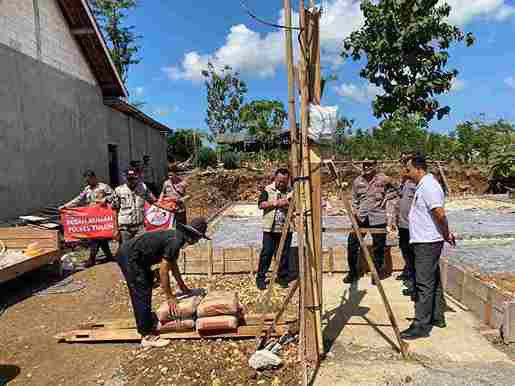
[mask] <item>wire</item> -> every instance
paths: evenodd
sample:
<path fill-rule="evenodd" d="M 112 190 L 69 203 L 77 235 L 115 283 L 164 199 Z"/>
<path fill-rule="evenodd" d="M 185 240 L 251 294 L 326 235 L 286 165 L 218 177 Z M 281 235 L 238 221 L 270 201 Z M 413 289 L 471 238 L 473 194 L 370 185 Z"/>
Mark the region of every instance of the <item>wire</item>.
<path fill-rule="evenodd" d="M 252 11 L 246 4 L 244 0 L 240 0 L 240 4 L 241 6 L 250 17 L 263 24 L 276 28 L 284 29 L 299 30 L 300 32 L 301 28 L 299 27 L 289 27 L 282 25 L 270 22 L 267 21 L 255 15 Z"/>

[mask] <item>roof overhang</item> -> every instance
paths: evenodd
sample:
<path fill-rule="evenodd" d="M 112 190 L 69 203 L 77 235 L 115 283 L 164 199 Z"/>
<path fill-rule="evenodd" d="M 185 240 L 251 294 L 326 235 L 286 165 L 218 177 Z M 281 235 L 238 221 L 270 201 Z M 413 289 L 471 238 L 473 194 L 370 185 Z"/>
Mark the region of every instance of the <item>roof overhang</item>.
<path fill-rule="evenodd" d="M 90 65 L 91 70 L 95 76 L 102 91 L 104 98 L 114 98 L 118 97 L 127 98 L 128 93 L 113 62 L 107 46 L 93 14 L 86 0 L 57 0 L 69 25 L 71 32 L 77 41 Z"/>
<path fill-rule="evenodd" d="M 108 98 L 104 99 L 104 103 L 108 106 L 116 110 L 134 118 L 155 129 L 160 131 L 163 134 L 168 134 L 172 130 L 168 127 L 158 122 L 150 117 L 134 106 L 120 99 L 116 98 Z"/>

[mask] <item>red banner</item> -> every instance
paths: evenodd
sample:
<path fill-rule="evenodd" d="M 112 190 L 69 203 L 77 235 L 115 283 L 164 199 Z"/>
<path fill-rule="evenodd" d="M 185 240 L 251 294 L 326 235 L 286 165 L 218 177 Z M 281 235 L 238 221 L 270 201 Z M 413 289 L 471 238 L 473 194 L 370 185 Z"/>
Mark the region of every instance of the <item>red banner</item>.
<path fill-rule="evenodd" d="M 165 198 L 162 200 L 157 202 L 156 204 L 163 208 L 166 208 L 167 210 L 163 209 L 145 202 L 145 217 L 144 222 L 145 230 L 148 231 L 165 230 L 173 228 L 174 224 L 176 204 L 176 200 L 172 198 Z"/>
<path fill-rule="evenodd" d="M 113 236 L 115 223 L 114 220 L 114 211 L 109 207 L 98 205 L 93 206 L 63 209 L 61 212 L 61 220 L 64 230 L 64 237 L 66 242 L 70 242 L 77 241 L 81 239 L 95 239 L 100 238 L 111 239 Z"/>

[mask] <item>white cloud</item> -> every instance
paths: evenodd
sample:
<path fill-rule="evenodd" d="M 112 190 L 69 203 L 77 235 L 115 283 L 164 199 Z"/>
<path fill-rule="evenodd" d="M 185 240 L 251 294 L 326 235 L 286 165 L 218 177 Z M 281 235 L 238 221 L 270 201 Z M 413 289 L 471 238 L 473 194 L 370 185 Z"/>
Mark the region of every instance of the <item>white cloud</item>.
<path fill-rule="evenodd" d="M 368 103 L 373 100 L 374 97 L 382 93 L 382 89 L 370 83 L 365 85 L 360 86 L 350 83 L 344 83 L 339 86 L 333 88 L 336 94 L 344 98 L 347 98 L 359 103 Z"/>
<path fill-rule="evenodd" d="M 500 21 L 504 20 L 515 14 L 515 7 L 508 4 L 509 2 L 505 0 L 441 0 L 441 3 L 446 2 L 452 7 L 451 13 L 449 17 L 449 21 L 457 25 L 463 26 L 478 17 L 482 17 Z"/>
<path fill-rule="evenodd" d="M 203 53 L 196 51 L 185 52 L 181 63 L 161 68 L 170 80 L 186 80 L 196 82 L 202 81 L 201 71 L 206 67 L 209 60 L 217 67 L 229 66 L 246 76 L 252 76 L 260 78 L 269 78 L 274 76 L 277 70 L 284 62 L 284 31 L 274 31 L 263 34 L 253 31 L 242 23 L 231 27 L 223 45 L 210 53 Z M 335 68 L 340 66 L 343 62 L 339 55 L 342 50 L 343 40 L 362 25 L 364 20 L 360 7 L 360 0 L 329 0 L 323 2 L 324 10 L 321 21 L 321 41 L 322 59 L 325 65 L 329 65 Z M 503 20 L 515 14 L 515 7 L 508 5 L 508 0 L 441 0 L 450 4 L 453 8 L 449 19 L 452 23 L 463 25 L 478 17 L 485 17 L 496 21 Z M 284 24 L 284 12 L 280 11 L 278 18 L 278 24 Z M 298 13 L 293 16 L 294 25 L 298 25 Z"/>
<path fill-rule="evenodd" d="M 515 76 L 512 76 L 508 77 L 504 80 L 505 84 L 509 86 L 510 88 L 515 89 Z"/>
<path fill-rule="evenodd" d="M 224 45 L 211 54 L 204 54 L 194 51 L 186 53 L 180 65 L 169 66 L 162 69 L 170 80 L 188 80 L 196 82 L 202 80 L 201 71 L 206 68 L 208 60 L 220 67 L 227 65 L 245 75 L 256 76 L 260 78 L 269 78 L 274 76 L 277 70 L 284 62 L 284 31 L 275 31 L 261 35 L 241 23 L 231 28 Z M 359 8 L 359 2 L 354 0 L 335 0 L 328 2 L 321 21 L 321 46 L 323 60 L 331 64 L 340 63 L 339 55 L 342 47 L 343 39 L 362 24 L 363 17 Z M 284 12 L 280 11 L 278 19 L 279 24 L 284 24 Z M 298 25 L 298 13 L 293 16 L 293 24 Z"/>
<path fill-rule="evenodd" d="M 450 92 L 457 92 L 461 91 L 465 88 L 466 84 L 465 81 L 461 80 L 457 78 L 453 78 L 453 80 L 451 84 Z"/>

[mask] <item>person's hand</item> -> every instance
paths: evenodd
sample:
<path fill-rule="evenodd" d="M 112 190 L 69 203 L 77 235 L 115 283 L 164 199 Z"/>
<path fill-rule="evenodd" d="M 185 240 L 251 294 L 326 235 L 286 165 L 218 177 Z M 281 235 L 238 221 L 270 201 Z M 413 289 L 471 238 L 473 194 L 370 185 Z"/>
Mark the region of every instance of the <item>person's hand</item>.
<path fill-rule="evenodd" d="M 113 240 L 119 242 L 120 242 L 120 232 L 117 230 L 116 229 L 113 233 Z"/>
<path fill-rule="evenodd" d="M 389 226 L 388 224 L 387 231 L 390 233 L 395 233 L 398 229 L 396 225 L 394 224 L 390 224 Z"/>
<path fill-rule="evenodd" d="M 453 233 L 449 232 L 444 238 L 446 242 L 448 242 L 451 246 L 455 247 L 456 246 L 456 242 L 455 235 Z"/>

